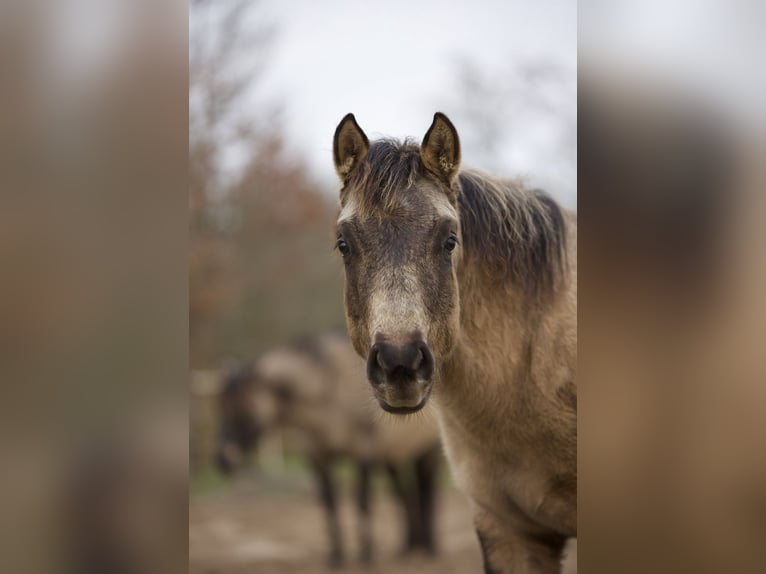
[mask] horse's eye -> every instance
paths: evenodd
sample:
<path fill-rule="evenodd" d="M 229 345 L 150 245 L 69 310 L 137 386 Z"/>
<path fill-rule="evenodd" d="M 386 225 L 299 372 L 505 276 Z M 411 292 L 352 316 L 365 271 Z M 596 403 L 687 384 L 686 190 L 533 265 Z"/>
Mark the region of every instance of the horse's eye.
<path fill-rule="evenodd" d="M 348 255 L 350 251 L 350 249 L 348 245 L 343 239 L 339 239 L 336 244 L 337 249 L 338 249 L 342 256 L 344 256 L 344 257 Z"/>
<path fill-rule="evenodd" d="M 448 252 L 452 252 L 456 247 L 458 243 L 457 237 L 453 235 L 449 235 L 451 236 L 446 240 L 445 247 L 445 248 Z"/>

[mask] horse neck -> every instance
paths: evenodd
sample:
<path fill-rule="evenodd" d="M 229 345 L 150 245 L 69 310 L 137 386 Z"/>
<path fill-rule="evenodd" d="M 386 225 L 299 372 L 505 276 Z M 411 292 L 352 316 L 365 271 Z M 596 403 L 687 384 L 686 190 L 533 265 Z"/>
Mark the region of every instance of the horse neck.
<path fill-rule="evenodd" d="M 509 284 L 490 279 L 482 269 L 470 265 L 462 268 L 458 274 L 460 298 L 460 333 L 452 367 L 455 377 L 484 381 L 490 385 L 494 379 L 507 377 L 510 371 L 520 367 L 526 358 L 525 353 L 534 334 L 535 318 L 537 313 L 524 295 Z"/>

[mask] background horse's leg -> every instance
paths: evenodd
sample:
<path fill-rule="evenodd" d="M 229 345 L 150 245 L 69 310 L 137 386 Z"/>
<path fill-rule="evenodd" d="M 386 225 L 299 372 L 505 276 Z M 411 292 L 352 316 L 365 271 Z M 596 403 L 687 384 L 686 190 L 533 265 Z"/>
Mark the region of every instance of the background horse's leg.
<path fill-rule="evenodd" d="M 369 564 L 372 560 L 372 542 L 370 518 L 370 499 L 372 464 L 366 461 L 362 461 L 358 463 L 358 505 L 359 513 L 360 559 L 365 564 Z"/>
<path fill-rule="evenodd" d="M 408 489 L 400 468 L 392 464 L 387 464 L 386 469 L 390 477 L 395 495 L 399 500 L 402 506 L 404 513 L 406 525 L 406 535 L 402 551 L 403 554 L 412 551 L 417 545 L 417 541 L 418 525 L 419 521 L 417 509 L 417 501 L 410 491 L 413 489 Z"/>
<path fill-rule="evenodd" d="M 440 458 L 440 447 L 437 446 L 418 458 L 415 463 L 415 468 L 419 506 L 419 534 L 416 539 L 424 549 L 431 554 L 435 554 L 437 549 L 435 541 L 434 526 L 435 502 L 437 474 Z"/>
<path fill-rule="evenodd" d="M 319 492 L 321 502 L 325 509 L 331 550 L 330 551 L 329 562 L 331 566 L 336 567 L 341 565 L 343 561 L 343 552 L 340 527 L 337 508 L 336 490 L 328 461 L 315 459 L 312 462 L 315 475 L 318 482 Z"/>
<path fill-rule="evenodd" d="M 560 574 L 562 566 L 561 561 L 566 537 L 554 533 L 533 535 L 527 532 L 513 531 L 486 512 L 480 511 L 475 520 L 478 536 L 482 551 L 485 574 Z"/>

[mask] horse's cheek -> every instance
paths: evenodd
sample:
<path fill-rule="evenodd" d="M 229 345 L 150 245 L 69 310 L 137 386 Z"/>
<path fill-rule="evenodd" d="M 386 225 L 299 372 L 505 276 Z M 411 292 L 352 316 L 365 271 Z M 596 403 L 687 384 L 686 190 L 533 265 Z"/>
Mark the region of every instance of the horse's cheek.
<path fill-rule="evenodd" d="M 359 308 L 360 308 L 359 291 L 355 275 L 352 270 L 347 268 L 345 273 L 346 277 L 344 288 L 345 309 L 347 317 L 349 321 L 358 321 L 360 317 Z"/>
<path fill-rule="evenodd" d="M 359 353 L 364 346 L 363 342 L 368 339 L 366 333 L 368 329 L 367 324 L 367 314 L 365 311 L 366 307 L 362 298 L 356 275 L 354 271 L 347 268 L 346 273 L 346 281 L 344 290 L 345 296 L 345 307 L 346 317 L 350 335 L 355 348 Z"/>

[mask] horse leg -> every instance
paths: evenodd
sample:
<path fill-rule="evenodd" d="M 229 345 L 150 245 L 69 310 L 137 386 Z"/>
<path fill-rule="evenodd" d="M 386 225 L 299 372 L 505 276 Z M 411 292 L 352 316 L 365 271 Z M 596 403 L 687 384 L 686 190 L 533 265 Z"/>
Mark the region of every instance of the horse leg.
<path fill-rule="evenodd" d="M 360 558 L 363 564 L 370 564 L 372 560 L 372 542 L 370 518 L 370 487 L 372 466 L 370 462 L 363 461 L 358 463 L 358 503 L 360 523 L 359 533 L 360 537 Z"/>
<path fill-rule="evenodd" d="M 420 544 L 430 554 L 436 554 L 436 547 L 434 533 L 434 517 L 437 473 L 441 450 L 437 447 L 427 452 L 416 460 L 415 467 L 419 504 L 419 519 L 420 533 L 418 538 Z"/>
<path fill-rule="evenodd" d="M 521 528 L 514 530 L 501 523 L 493 516 L 485 512 L 480 512 L 475 519 L 476 528 L 482 551 L 485 574 L 559 574 L 561 570 L 561 560 L 566 537 L 553 533 L 541 533 L 531 534 Z"/>
<path fill-rule="evenodd" d="M 335 486 L 328 463 L 323 460 L 312 460 L 313 468 L 318 483 L 320 499 L 325 510 L 331 550 L 330 551 L 329 562 L 332 567 L 337 567 L 341 565 L 343 561 L 343 553 L 340 526 L 338 515 L 336 492 Z"/>
<path fill-rule="evenodd" d="M 402 554 L 408 553 L 417 546 L 418 519 L 416 509 L 416 502 L 408 492 L 400 470 L 393 464 L 386 464 L 386 469 L 391 480 L 395 496 L 399 501 L 404 511 L 406 528 L 406 537 L 403 547 Z"/>

